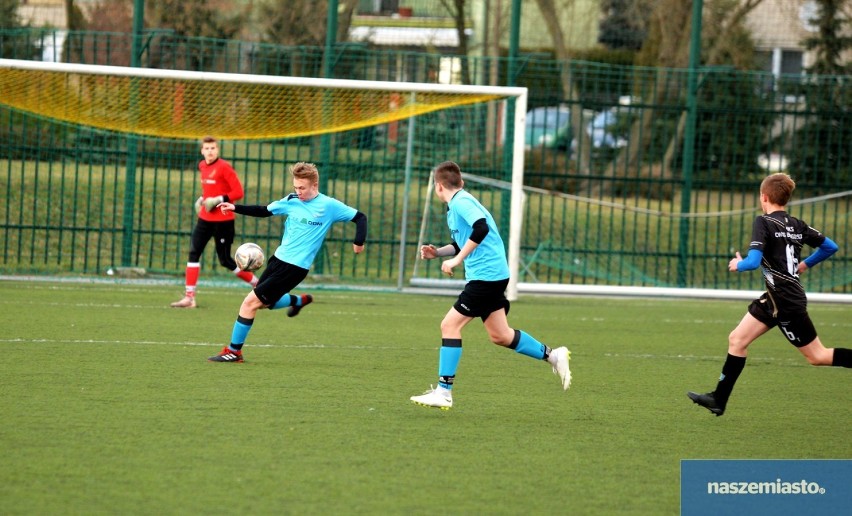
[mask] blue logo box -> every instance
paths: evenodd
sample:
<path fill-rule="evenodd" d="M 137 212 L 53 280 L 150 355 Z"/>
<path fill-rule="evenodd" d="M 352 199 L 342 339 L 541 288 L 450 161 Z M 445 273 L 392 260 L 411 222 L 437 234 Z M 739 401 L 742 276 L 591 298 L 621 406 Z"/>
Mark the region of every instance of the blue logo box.
<path fill-rule="evenodd" d="M 681 512 L 683 516 L 752 514 L 757 515 L 770 514 L 774 516 L 786 515 L 797 516 L 814 515 L 827 516 L 852 514 L 852 460 L 681 460 Z"/>

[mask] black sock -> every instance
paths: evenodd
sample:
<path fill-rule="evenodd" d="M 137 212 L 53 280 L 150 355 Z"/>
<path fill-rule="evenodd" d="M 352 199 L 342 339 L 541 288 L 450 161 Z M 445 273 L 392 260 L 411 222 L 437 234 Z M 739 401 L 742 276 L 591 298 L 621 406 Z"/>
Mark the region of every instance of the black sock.
<path fill-rule="evenodd" d="M 725 406 L 736 382 L 746 363 L 746 357 L 739 357 L 728 354 L 722 369 L 722 373 L 714 393 L 715 400 L 721 407 Z"/>
<path fill-rule="evenodd" d="M 832 361 L 832 366 L 850 368 L 852 368 L 852 349 L 840 348 L 834 348 L 833 360 Z"/>

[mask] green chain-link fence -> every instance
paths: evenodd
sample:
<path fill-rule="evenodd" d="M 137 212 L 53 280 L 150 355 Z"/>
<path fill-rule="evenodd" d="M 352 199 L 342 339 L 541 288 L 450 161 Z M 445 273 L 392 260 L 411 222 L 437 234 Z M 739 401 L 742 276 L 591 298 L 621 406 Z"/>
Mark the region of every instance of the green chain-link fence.
<path fill-rule="evenodd" d="M 852 260 L 847 251 L 852 235 L 849 213 L 852 176 L 852 77 L 781 76 L 721 68 L 700 69 L 697 91 L 694 170 L 687 182 L 682 170 L 687 71 L 571 61 L 560 62 L 535 54 L 520 56 L 514 83 L 530 89 L 527 131 L 525 218 L 522 245 L 522 280 L 563 283 L 734 288 L 760 288 L 758 275 L 730 275 L 724 266 L 736 250 L 746 250 L 760 181 L 769 171 L 786 169 L 798 182 L 795 200 L 821 198 L 789 209 L 840 243 L 839 255 L 808 274 L 810 291 L 852 292 Z M 125 218 L 127 137 L 41 119 L 0 106 L 0 270 L 9 273 L 98 274 L 115 265 L 128 265 L 175 276 L 183 272 L 197 193 L 198 143 L 139 138 L 132 218 Z M 334 135 L 331 153 L 323 163 L 319 137 L 261 142 L 224 142 L 221 155 L 235 165 L 246 187 L 245 203 L 264 204 L 289 192 L 286 165 L 299 160 L 315 161 L 328 181 L 325 191 L 366 212 L 372 221 L 368 251 L 355 261 L 347 251 L 352 227 L 335 228 L 318 267 L 326 281 L 394 284 L 399 274 L 401 234 L 405 239 L 403 277 L 412 276 L 430 167 L 445 159 L 457 160 L 468 174 L 508 181 L 500 110 L 492 106 L 471 106 L 419 117 L 413 125 L 411 214 L 401 228 L 408 122 Z M 179 37 L 167 32 L 149 32 L 143 45 L 142 66 L 222 72 L 317 77 L 323 75 L 323 49 Z M 65 62 L 128 65 L 130 34 L 17 30 L 0 32 L 0 56 L 40 60 L 48 49 L 60 49 Z M 458 56 L 368 49 L 360 44 L 339 45 L 332 59 L 335 78 L 436 82 L 442 66 Z M 238 241 L 254 240 L 271 250 L 280 238 L 281 220 L 238 218 Z M 483 84 L 506 84 L 507 59 L 468 58 L 472 78 Z M 499 187 L 467 182 L 486 201 L 504 228 L 508 223 L 508 193 Z M 424 224 L 428 241 L 447 242 L 439 206 L 433 203 Z M 206 275 L 222 275 L 210 248 L 203 259 Z M 423 264 L 417 274 L 438 277 L 437 266 Z M 129 253 L 122 241 L 133 242 Z"/>

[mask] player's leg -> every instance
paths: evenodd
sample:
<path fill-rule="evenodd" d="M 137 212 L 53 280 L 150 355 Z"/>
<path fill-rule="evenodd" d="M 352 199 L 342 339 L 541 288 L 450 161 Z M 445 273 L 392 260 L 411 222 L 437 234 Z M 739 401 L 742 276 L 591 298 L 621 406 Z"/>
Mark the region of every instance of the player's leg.
<path fill-rule="evenodd" d="M 806 358 L 811 365 L 820 366 L 852 367 L 852 350 L 844 348 L 827 348 L 821 343 L 814 326 L 808 314 L 804 313 L 791 317 L 787 321 L 779 323 L 779 327 L 784 335 Z"/>
<path fill-rule="evenodd" d="M 513 349 L 518 353 L 539 360 L 544 360 L 551 364 L 554 373 L 559 376 L 564 390 L 568 389 L 571 382 L 571 374 L 569 366 L 570 353 L 566 347 L 552 349 L 540 342 L 532 336 L 524 331 L 511 328 L 508 323 L 507 316 L 509 309 L 509 301 L 505 299 L 505 304 L 483 318 L 485 328 L 492 342 L 498 345 Z"/>
<path fill-rule="evenodd" d="M 458 366 L 462 353 L 462 330 L 472 319 L 472 317 L 462 314 L 453 306 L 447 313 L 441 322 L 440 326 L 442 339 L 441 347 L 439 353 L 439 373 L 438 386 L 451 391 Z"/>
<path fill-rule="evenodd" d="M 474 317 L 460 313 L 458 307 L 461 302 L 457 301 L 456 305 L 449 310 L 441 322 L 440 328 L 442 337 L 441 346 L 439 350 L 438 379 L 438 384 L 436 388 L 427 390 L 423 395 L 409 397 L 411 401 L 420 405 L 448 410 L 452 405 L 452 389 L 457 369 L 462 353 L 462 342 L 461 331 Z"/>
<path fill-rule="evenodd" d="M 304 294 L 298 295 L 286 294 L 277 302 L 272 306 L 270 306 L 270 309 L 275 309 L 288 308 L 287 315 L 289 317 L 296 317 L 304 307 L 313 302 L 313 296 L 310 294 Z"/>
<path fill-rule="evenodd" d="M 239 278 L 248 283 L 253 287 L 257 285 L 258 279 L 253 272 L 240 270 L 234 259 L 231 251 L 235 233 L 235 224 L 233 220 L 215 223 L 215 235 L 214 240 L 218 259 L 220 264 L 227 269 L 232 272 Z"/>
<path fill-rule="evenodd" d="M 309 271 L 284 262 L 274 257 L 271 257 L 254 290 L 247 295 L 241 304 L 238 316 L 233 326 L 230 344 L 218 356 L 207 359 L 213 361 L 235 361 L 242 362 L 242 348 L 253 325 L 257 311 L 266 307 L 271 307 L 290 290 L 300 283 L 306 276 Z M 221 360 L 222 355 L 232 355 L 237 358 L 233 360 Z"/>
<path fill-rule="evenodd" d="M 278 310 L 284 308 L 288 308 L 287 317 L 295 317 L 304 307 L 313 302 L 313 296 L 309 294 L 295 295 L 290 294 L 307 276 L 309 270 L 279 261 L 283 265 L 282 270 L 279 274 L 278 288 L 272 292 L 263 291 L 261 297 L 270 310 Z M 273 256 L 273 259 L 278 259 Z"/>
<path fill-rule="evenodd" d="M 257 310 L 263 308 L 264 304 L 259 300 L 254 291 L 251 291 L 244 299 L 240 307 L 238 317 L 234 324 L 229 345 L 223 348 L 219 354 L 208 358 L 209 361 L 218 362 L 231 362 L 238 363 L 244 361 L 242 353 L 242 349 L 249 332 L 251 330 Z"/>
<path fill-rule="evenodd" d="M 827 348 L 823 345 L 818 336 L 808 344 L 798 348 L 798 349 L 811 365 L 820 366 L 828 366 L 835 365 L 833 363 L 836 350 Z M 841 358 L 842 356 L 842 347 L 841 349 Z"/>
<path fill-rule="evenodd" d="M 752 342 L 772 328 L 776 323 L 771 317 L 764 313 L 756 300 L 737 326 L 729 335 L 729 347 L 725 362 L 715 390 L 709 393 L 701 394 L 689 392 L 688 397 L 714 414 L 720 417 L 724 412 L 728 401 L 735 384 L 746 363 L 747 349 Z"/>
<path fill-rule="evenodd" d="M 200 259 L 209 240 L 213 235 L 213 226 L 208 222 L 198 219 L 191 234 L 189 254 L 185 272 L 185 294 L 183 298 L 178 301 L 170 304 L 173 308 L 196 308 L 196 290 L 198 281 L 200 274 Z"/>

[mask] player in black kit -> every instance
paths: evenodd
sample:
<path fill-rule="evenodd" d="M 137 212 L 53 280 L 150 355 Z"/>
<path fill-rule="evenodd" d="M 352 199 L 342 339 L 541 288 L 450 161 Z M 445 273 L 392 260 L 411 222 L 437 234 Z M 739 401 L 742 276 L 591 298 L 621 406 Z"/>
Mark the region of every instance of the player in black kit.
<path fill-rule="evenodd" d="M 799 279 L 801 273 L 829 257 L 838 250 L 837 244 L 804 222 L 789 215 L 785 210 L 796 184 L 786 173 L 776 173 L 765 178 L 760 187 L 760 203 L 763 214 L 755 218 L 748 254 L 744 260 L 738 251 L 727 267 L 732 272 L 750 271 L 762 266 L 767 291 L 751 303 L 746 314 L 729 336 L 728 355 L 715 391 L 704 394 L 688 392 L 688 397 L 717 416 L 723 414 L 735 383 L 745 365 L 748 346 L 759 337 L 777 325 L 786 339 L 800 351 L 811 365 L 852 367 L 852 349 L 823 347 L 807 311 L 807 298 Z M 801 250 L 804 244 L 817 249 L 801 262 Z"/>

